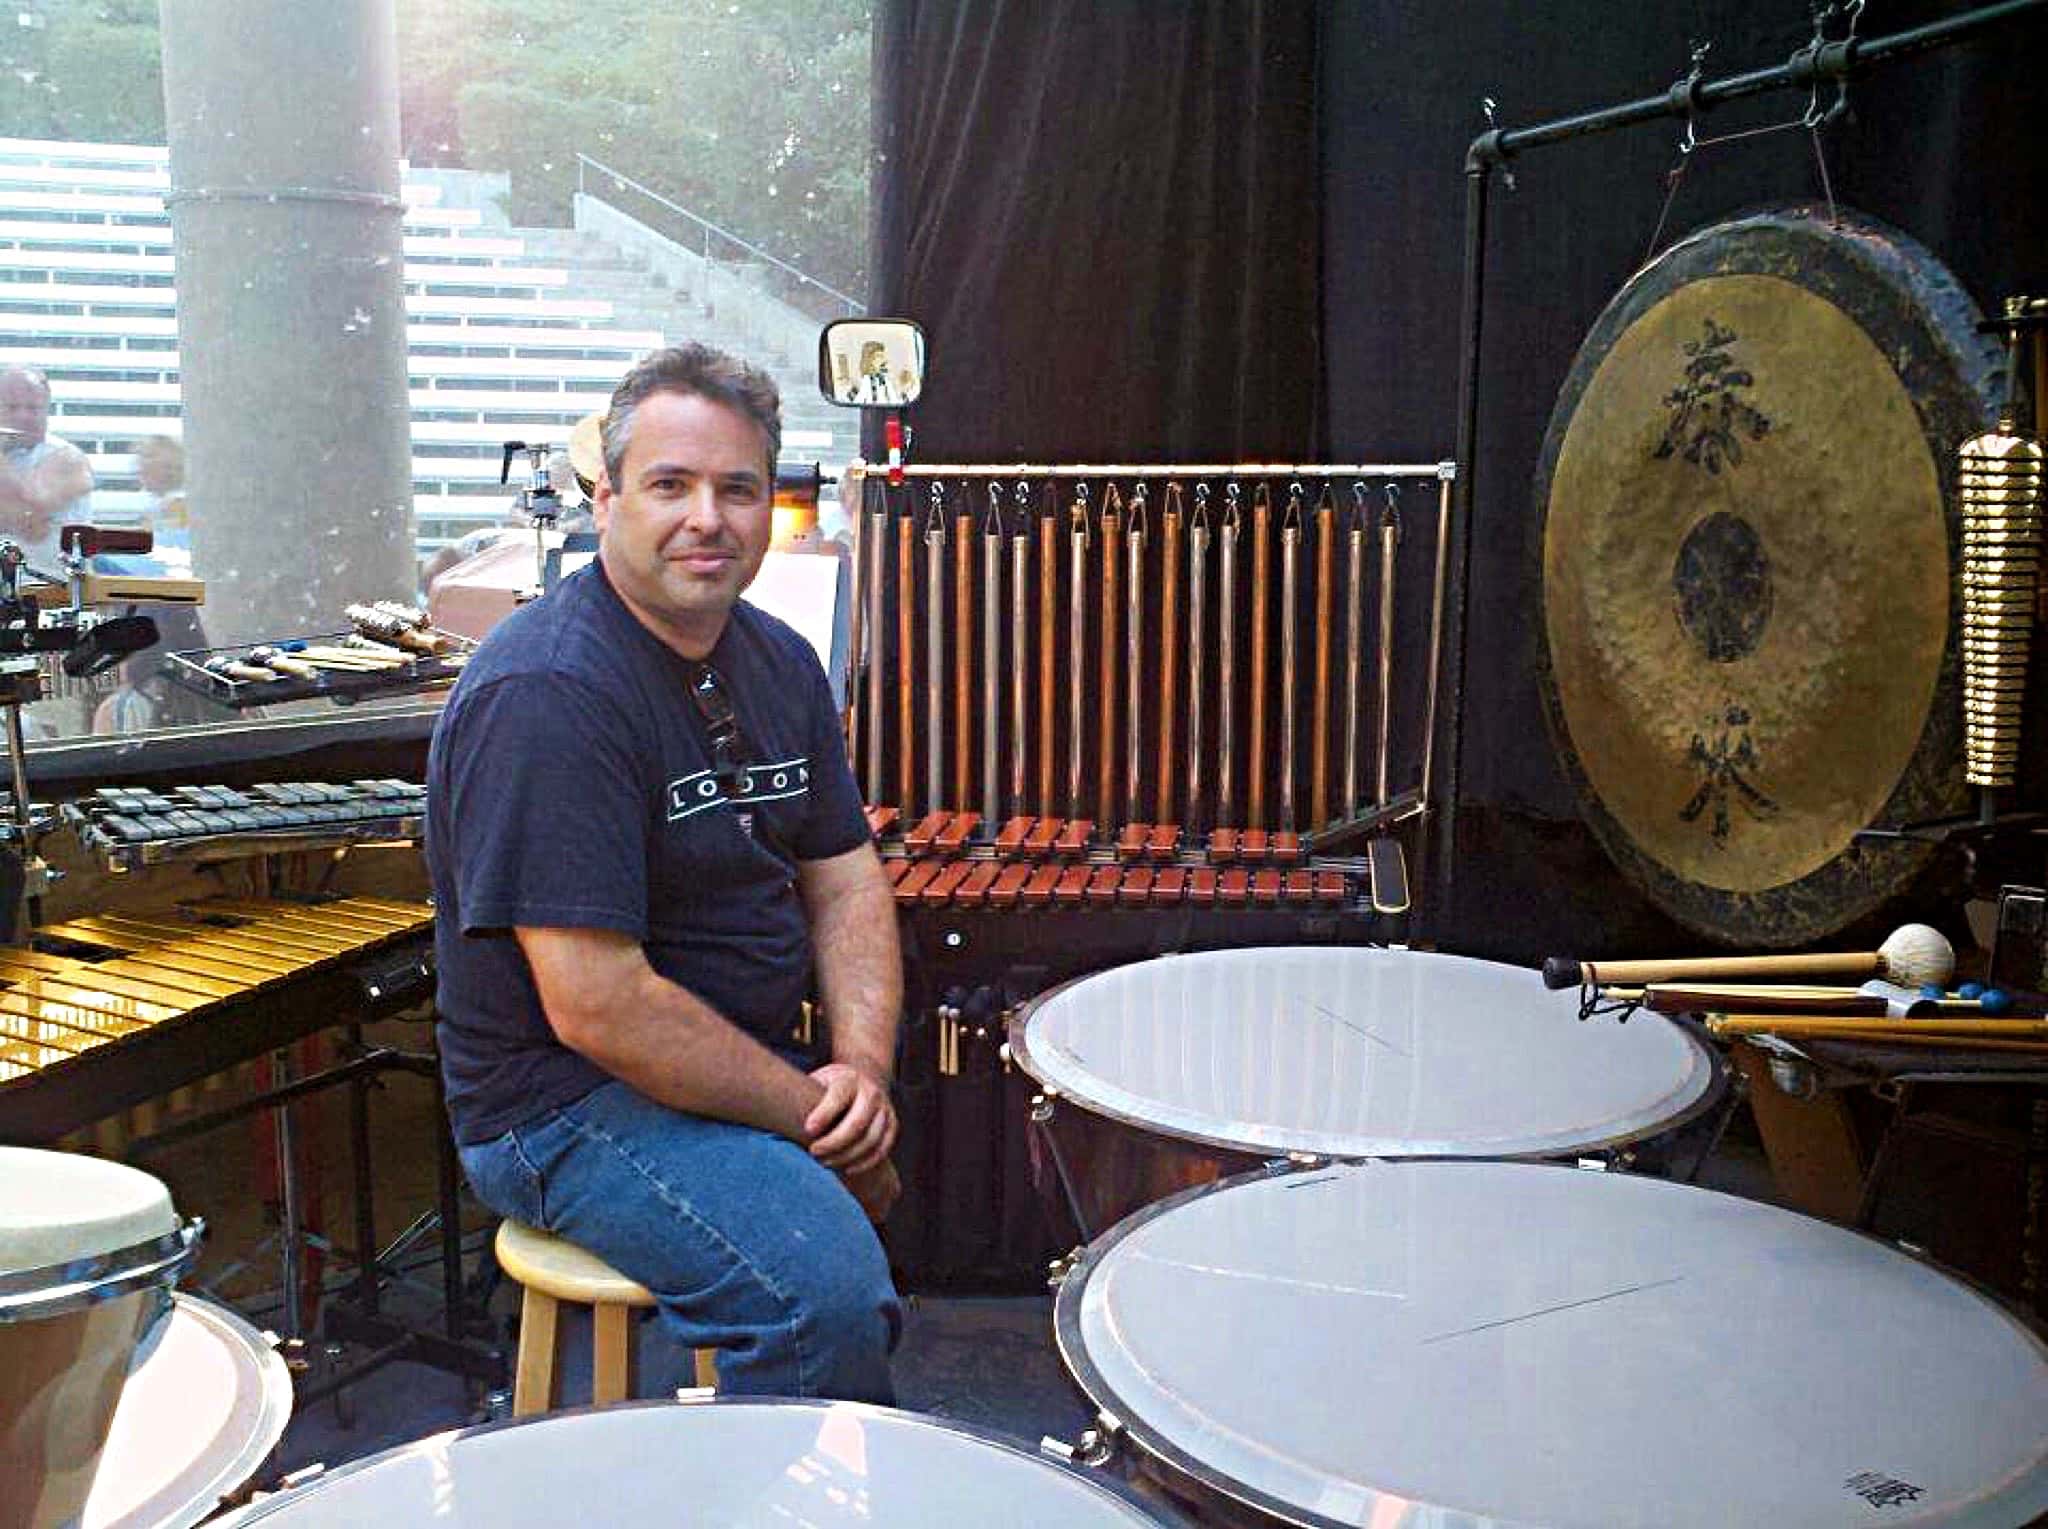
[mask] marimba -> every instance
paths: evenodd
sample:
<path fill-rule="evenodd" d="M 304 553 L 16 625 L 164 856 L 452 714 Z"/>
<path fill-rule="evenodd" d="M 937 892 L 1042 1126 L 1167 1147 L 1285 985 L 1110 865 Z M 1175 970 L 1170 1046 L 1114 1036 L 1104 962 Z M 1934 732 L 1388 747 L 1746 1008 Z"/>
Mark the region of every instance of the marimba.
<path fill-rule="evenodd" d="M 363 897 L 310 901 L 221 897 L 146 915 L 111 914 L 73 919 L 39 929 L 33 948 L 0 948 L 0 1140 L 43 1142 L 337 1023 L 360 1022 L 427 991 L 432 908 L 423 903 Z"/>

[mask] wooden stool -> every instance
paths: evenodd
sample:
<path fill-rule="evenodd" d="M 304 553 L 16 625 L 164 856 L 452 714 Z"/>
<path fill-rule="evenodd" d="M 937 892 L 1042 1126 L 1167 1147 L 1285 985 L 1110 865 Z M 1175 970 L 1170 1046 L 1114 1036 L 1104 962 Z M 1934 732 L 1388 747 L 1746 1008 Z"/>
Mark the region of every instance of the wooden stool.
<path fill-rule="evenodd" d="M 508 1219 L 501 1222 L 494 1242 L 500 1268 L 524 1287 L 513 1405 L 514 1417 L 537 1415 L 555 1407 L 559 1302 L 568 1301 L 590 1305 L 593 1317 L 593 1405 L 627 1400 L 632 1390 L 631 1310 L 655 1306 L 653 1294 L 584 1249 L 553 1234 Z M 696 1384 L 706 1387 L 716 1386 L 713 1349 L 694 1350 Z"/>

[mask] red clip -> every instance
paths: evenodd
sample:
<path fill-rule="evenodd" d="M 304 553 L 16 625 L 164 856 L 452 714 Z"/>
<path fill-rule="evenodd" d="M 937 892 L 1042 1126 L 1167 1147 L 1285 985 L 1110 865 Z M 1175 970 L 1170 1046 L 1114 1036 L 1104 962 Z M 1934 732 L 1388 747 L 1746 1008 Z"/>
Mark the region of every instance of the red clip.
<path fill-rule="evenodd" d="M 888 484 L 893 487 L 900 487 L 904 482 L 904 433 L 900 416 L 892 411 L 884 419 L 884 435 L 888 458 Z"/>

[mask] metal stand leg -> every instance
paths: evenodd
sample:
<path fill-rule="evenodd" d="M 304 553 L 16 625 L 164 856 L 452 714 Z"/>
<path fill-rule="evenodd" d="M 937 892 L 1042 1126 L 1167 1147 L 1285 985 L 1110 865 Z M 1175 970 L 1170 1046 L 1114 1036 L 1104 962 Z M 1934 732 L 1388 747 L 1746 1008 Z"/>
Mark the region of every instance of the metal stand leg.
<path fill-rule="evenodd" d="M 463 1338 L 462 1299 L 460 1193 L 459 1167 L 450 1134 L 445 1128 L 436 1133 L 441 1254 L 446 1337 L 458 1343 Z M 437 1069 L 432 1076 L 433 1095 L 439 1118 L 446 1122 L 445 1098 L 440 1075 Z"/>
<path fill-rule="evenodd" d="M 284 1336 L 296 1339 L 304 1337 L 300 1284 L 302 1271 L 301 1212 L 295 1155 L 295 1142 L 290 1103 L 279 1103 L 272 1112 L 273 1134 L 280 1193 L 280 1230 Z M 271 1086 L 284 1089 L 292 1080 L 288 1052 L 276 1051 L 270 1057 Z"/>
<path fill-rule="evenodd" d="M 348 1084 L 352 1178 L 357 1267 L 356 1296 L 364 1312 L 374 1315 L 379 1309 L 379 1282 L 377 1266 L 373 1179 L 369 1133 L 369 1080 L 358 1075 Z M 349 1051 L 356 1056 L 362 1053 L 362 1030 L 360 1024 L 345 1027 Z"/>

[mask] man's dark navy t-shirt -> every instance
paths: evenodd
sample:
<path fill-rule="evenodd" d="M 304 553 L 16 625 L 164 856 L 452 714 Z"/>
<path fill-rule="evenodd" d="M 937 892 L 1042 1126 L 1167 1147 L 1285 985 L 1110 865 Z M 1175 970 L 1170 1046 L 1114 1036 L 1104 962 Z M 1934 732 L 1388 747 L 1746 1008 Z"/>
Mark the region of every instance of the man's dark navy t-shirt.
<path fill-rule="evenodd" d="M 512 930 L 515 926 L 614 929 L 640 940 L 653 967 L 762 1040 L 785 1038 L 810 982 L 811 947 L 794 879 L 797 862 L 845 853 L 869 837 L 825 677 L 809 645 L 789 627 L 742 601 L 708 659 L 735 709 L 748 750 L 747 776 L 729 795 L 712 773 L 706 725 L 685 688 L 692 667 L 639 624 L 595 563 L 497 625 L 470 662 L 437 724 L 430 755 L 427 851 L 436 904 L 441 1059 L 457 1139 L 485 1141 L 606 1081 L 608 1074 L 555 1040 Z"/>

